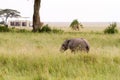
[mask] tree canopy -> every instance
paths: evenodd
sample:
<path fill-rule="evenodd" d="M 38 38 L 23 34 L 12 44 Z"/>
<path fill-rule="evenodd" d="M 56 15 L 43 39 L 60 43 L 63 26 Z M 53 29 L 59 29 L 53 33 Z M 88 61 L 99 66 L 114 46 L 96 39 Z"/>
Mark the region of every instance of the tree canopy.
<path fill-rule="evenodd" d="M 4 21 L 2 21 L 6 26 L 8 18 L 16 17 L 20 17 L 20 12 L 16 10 L 10 9 L 0 9 L 0 18 Z"/>

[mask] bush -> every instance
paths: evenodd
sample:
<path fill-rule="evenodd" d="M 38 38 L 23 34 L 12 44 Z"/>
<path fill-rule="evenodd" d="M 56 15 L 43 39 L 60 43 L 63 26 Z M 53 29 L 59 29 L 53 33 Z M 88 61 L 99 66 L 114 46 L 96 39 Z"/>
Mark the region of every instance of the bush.
<path fill-rule="evenodd" d="M 16 32 L 21 33 L 26 33 L 31 31 L 24 29 L 19 29 L 17 30 L 16 31 Z"/>
<path fill-rule="evenodd" d="M 4 26 L 0 26 L 0 32 L 9 32 L 10 31 L 9 28 L 8 28 Z"/>
<path fill-rule="evenodd" d="M 56 28 L 52 29 L 48 26 L 48 24 L 44 26 L 43 25 L 42 29 L 39 30 L 39 32 L 49 32 L 47 33 L 51 32 L 56 33 L 60 33 L 65 32 L 63 30 L 59 29 L 54 29 Z"/>
<path fill-rule="evenodd" d="M 4 26 L 0 26 L 0 32 L 15 32 L 22 33 L 31 32 L 29 30 L 23 29 L 18 29 L 14 27 L 13 28 L 9 28 Z"/>
<path fill-rule="evenodd" d="M 39 30 L 39 32 L 51 32 L 52 30 L 48 25 L 48 24 L 44 26 L 43 25 L 42 29 Z"/>
<path fill-rule="evenodd" d="M 79 28 L 83 28 L 83 26 L 80 22 L 79 24 L 79 21 L 76 19 L 72 21 L 70 25 L 70 27 L 74 30 L 79 30 Z"/>
<path fill-rule="evenodd" d="M 118 33 L 118 29 L 116 29 L 117 25 L 117 23 L 113 23 L 109 25 L 104 31 L 104 33 L 112 34 L 117 33 Z"/>
<path fill-rule="evenodd" d="M 63 33 L 64 31 L 60 29 L 53 29 L 52 32 L 55 33 Z"/>

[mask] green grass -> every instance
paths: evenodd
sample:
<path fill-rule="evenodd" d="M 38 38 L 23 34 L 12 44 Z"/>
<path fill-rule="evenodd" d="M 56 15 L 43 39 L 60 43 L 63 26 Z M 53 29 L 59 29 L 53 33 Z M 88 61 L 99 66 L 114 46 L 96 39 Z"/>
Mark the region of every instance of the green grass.
<path fill-rule="evenodd" d="M 17 33 L 7 32 L 5 33 L 0 33 L 0 80 L 119 80 L 120 78 L 120 34 L 108 35 L 110 34 L 104 34 L 101 32 L 68 32 L 53 34 L 55 33 L 31 33 L 33 32 L 25 33 Z M 89 41 L 91 48 L 89 54 L 85 53 L 80 53 L 72 54 L 69 49 L 66 52 L 62 53 L 59 52 L 59 49 L 62 43 L 65 39 L 71 38 L 75 38 L 76 37 L 81 37 L 85 38 Z"/>

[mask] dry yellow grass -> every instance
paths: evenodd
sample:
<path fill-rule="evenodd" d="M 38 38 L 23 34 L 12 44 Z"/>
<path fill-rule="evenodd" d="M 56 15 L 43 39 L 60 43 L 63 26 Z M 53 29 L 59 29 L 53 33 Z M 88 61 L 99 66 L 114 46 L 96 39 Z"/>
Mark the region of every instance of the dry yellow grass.
<path fill-rule="evenodd" d="M 61 33 L 53 34 L 55 33 L 14 33 L 10 32 L 6 33 L 0 33 L 0 67 L 1 65 L 0 72 L 0 79 L 3 80 L 105 80 L 119 80 L 120 78 L 120 56 L 120 38 L 120 34 L 116 34 L 112 35 L 104 34 L 100 31 L 93 31 L 89 30 L 88 32 L 86 28 L 79 32 L 73 31 L 72 31 Z M 65 39 L 71 38 L 75 38 L 76 37 L 81 37 L 85 38 L 89 41 L 91 48 L 89 54 L 83 53 L 72 54 L 68 49 L 65 53 L 61 53 L 60 54 L 59 49 L 62 43 Z"/>

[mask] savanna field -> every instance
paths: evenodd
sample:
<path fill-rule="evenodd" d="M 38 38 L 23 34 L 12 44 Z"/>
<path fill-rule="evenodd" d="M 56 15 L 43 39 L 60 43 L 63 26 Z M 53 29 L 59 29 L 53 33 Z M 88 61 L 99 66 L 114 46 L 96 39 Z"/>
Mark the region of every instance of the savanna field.
<path fill-rule="evenodd" d="M 83 31 L 67 31 L 60 33 L 39 33 L 25 32 L 21 33 L 13 32 L 1 32 L 0 35 L 0 80 L 120 80 L 120 33 L 114 34 L 105 34 L 101 31 L 97 31 L 84 30 L 83 28 Z M 80 37 L 84 38 L 88 40 L 90 45 L 90 51 L 88 54 L 83 52 L 79 52 L 75 54 L 71 53 L 70 50 L 65 51 L 67 52 L 62 53 L 59 51 L 60 47 L 64 40 L 72 38 L 77 38 Z"/>

